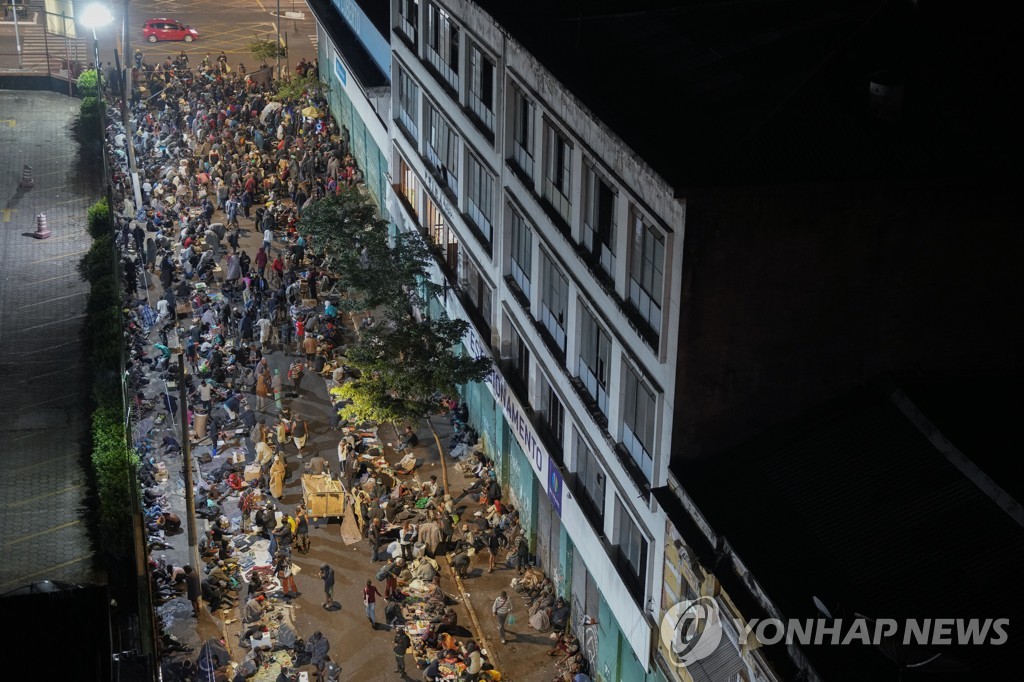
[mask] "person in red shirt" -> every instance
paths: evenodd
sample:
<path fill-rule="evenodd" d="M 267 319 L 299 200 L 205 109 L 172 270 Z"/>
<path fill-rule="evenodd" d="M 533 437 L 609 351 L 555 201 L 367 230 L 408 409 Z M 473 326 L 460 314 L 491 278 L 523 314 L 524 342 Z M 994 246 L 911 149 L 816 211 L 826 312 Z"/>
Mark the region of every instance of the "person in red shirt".
<path fill-rule="evenodd" d="M 363 589 L 363 601 L 366 611 L 367 617 L 373 629 L 376 629 L 375 610 L 375 601 L 377 596 L 382 596 L 371 580 L 367 580 L 366 585 Z"/>

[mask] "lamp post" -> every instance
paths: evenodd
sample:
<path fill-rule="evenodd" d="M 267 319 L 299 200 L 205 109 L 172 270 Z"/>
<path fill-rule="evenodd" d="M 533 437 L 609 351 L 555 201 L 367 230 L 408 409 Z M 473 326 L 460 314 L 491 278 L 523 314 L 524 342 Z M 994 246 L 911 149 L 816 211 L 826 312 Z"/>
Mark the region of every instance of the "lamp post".
<path fill-rule="evenodd" d="M 96 78 L 97 96 L 100 113 L 100 130 L 101 158 L 103 179 L 110 216 L 111 225 L 115 225 L 113 210 L 113 200 L 110 179 L 106 156 L 106 106 L 103 98 L 102 77 L 102 66 L 99 56 L 99 47 L 96 29 L 113 21 L 113 16 L 107 7 L 98 3 L 94 3 L 85 7 L 80 17 L 80 24 L 92 30 Z M 118 272 L 117 267 L 114 272 Z"/>

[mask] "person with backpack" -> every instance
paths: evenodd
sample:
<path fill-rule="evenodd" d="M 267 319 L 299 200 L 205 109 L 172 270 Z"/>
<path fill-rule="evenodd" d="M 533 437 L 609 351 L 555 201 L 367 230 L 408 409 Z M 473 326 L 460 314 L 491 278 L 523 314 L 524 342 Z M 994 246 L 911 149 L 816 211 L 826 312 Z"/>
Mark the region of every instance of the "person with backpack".
<path fill-rule="evenodd" d="M 406 633 L 404 627 L 398 625 L 394 641 L 394 652 L 396 660 L 396 668 L 394 672 L 401 673 L 404 677 L 405 673 L 405 659 L 406 653 L 411 645 L 410 639 Z"/>

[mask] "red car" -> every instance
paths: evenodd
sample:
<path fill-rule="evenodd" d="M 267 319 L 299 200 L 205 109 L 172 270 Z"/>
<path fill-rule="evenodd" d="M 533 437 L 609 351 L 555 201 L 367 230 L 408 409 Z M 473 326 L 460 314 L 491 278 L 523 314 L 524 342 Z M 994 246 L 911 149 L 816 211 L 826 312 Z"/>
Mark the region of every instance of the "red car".
<path fill-rule="evenodd" d="M 160 41 L 184 41 L 190 43 L 200 35 L 196 29 L 175 20 L 163 18 L 155 18 L 146 21 L 143 30 L 143 36 L 148 42 L 153 43 Z"/>

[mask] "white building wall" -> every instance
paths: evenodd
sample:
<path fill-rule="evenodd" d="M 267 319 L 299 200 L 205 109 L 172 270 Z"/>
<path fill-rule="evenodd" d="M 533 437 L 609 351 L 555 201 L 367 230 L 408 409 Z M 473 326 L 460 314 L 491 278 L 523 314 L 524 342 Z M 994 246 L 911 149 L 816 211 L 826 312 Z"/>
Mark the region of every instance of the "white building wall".
<path fill-rule="evenodd" d="M 413 146 L 397 125 L 390 125 L 392 177 L 396 183 L 399 155 L 417 175 L 420 183 L 419 210 L 422 216 L 428 193 L 460 237 L 460 249 L 467 251 L 495 289 L 490 339 L 469 339 L 469 346 L 508 348 L 501 316 L 509 315 L 532 353 L 529 399 L 538 406 L 541 373 L 550 379 L 565 409 L 566 427 L 562 437 L 565 465 L 573 471 L 572 428 L 587 436 L 607 476 L 603 527 L 595 530 L 567 487 L 560 519 L 640 662 L 649 670 L 663 567 L 665 517 L 653 500 L 645 501 L 613 448 L 621 438 L 622 377 L 629 363 L 659 389 L 654 471 L 650 488 L 666 484 L 674 401 L 685 207 L 670 187 L 571 95 L 533 58 L 472 3 L 456 0 L 441 2 L 461 27 L 459 95 L 456 100 L 424 64 L 427 0 L 420 0 L 419 42 L 416 51 L 392 34 L 393 116 L 398 112 L 397 68 L 404 68 L 420 86 L 419 143 Z M 540 201 L 544 168 L 543 123 L 546 116 L 568 135 L 572 143 L 572 205 L 570 238 L 577 243 L 581 240 L 583 154 L 594 160 L 616 187 L 617 254 L 613 293 L 607 292 L 546 213 Z M 627 297 L 630 204 L 636 206 L 664 232 L 666 257 L 662 303 L 662 328 L 656 349 L 643 340 L 622 307 Z M 611 338 L 608 433 L 603 435 L 570 380 L 576 372 L 578 301 L 581 297 L 594 310 Z M 566 359 L 562 363 L 548 349 L 529 315 L 538 315 L 540 298 L 539 251 L 543 243 L 569 281 Z M 463 148 L 460 158 L 458 203 L 449 202 L 421 157 L 428 133 L 426 101 L 432 101 L 459 133 Z M 639 606 L 623 582 L 606 548 L 615 538 L 614 499 L 620 499 L 648 542 L 644 603 Z M 505 161 L 511 154 L 506 107 L 510 78 L 521 84 L 537 104 L 533 134 L 535 167 L 532 182 L 524 183 Z M 521 207 L 534 230 L 530 310 L 526 312 L 505 283 L 509 259 L 505 202 L 510 198 Z M 461 215 L 467 211 L 466 155 L 470 149 L 496 174 L 491 252 L 474 236 Z M 478 44 L 496 60 L 494 141 L 489 140 L 467 113 L 469 41 Z M 552 464 L 518 400 L 499 377 L 491 387 L 533 467 L 543 491 Z M 401 228 L 419 229 L 399 199 L 393 193 L 388 209 Z M 446 298 L 453 317 L 468 319 L 453 295 Z M 397 6 L 391 11 L 397 25 Z"/>

